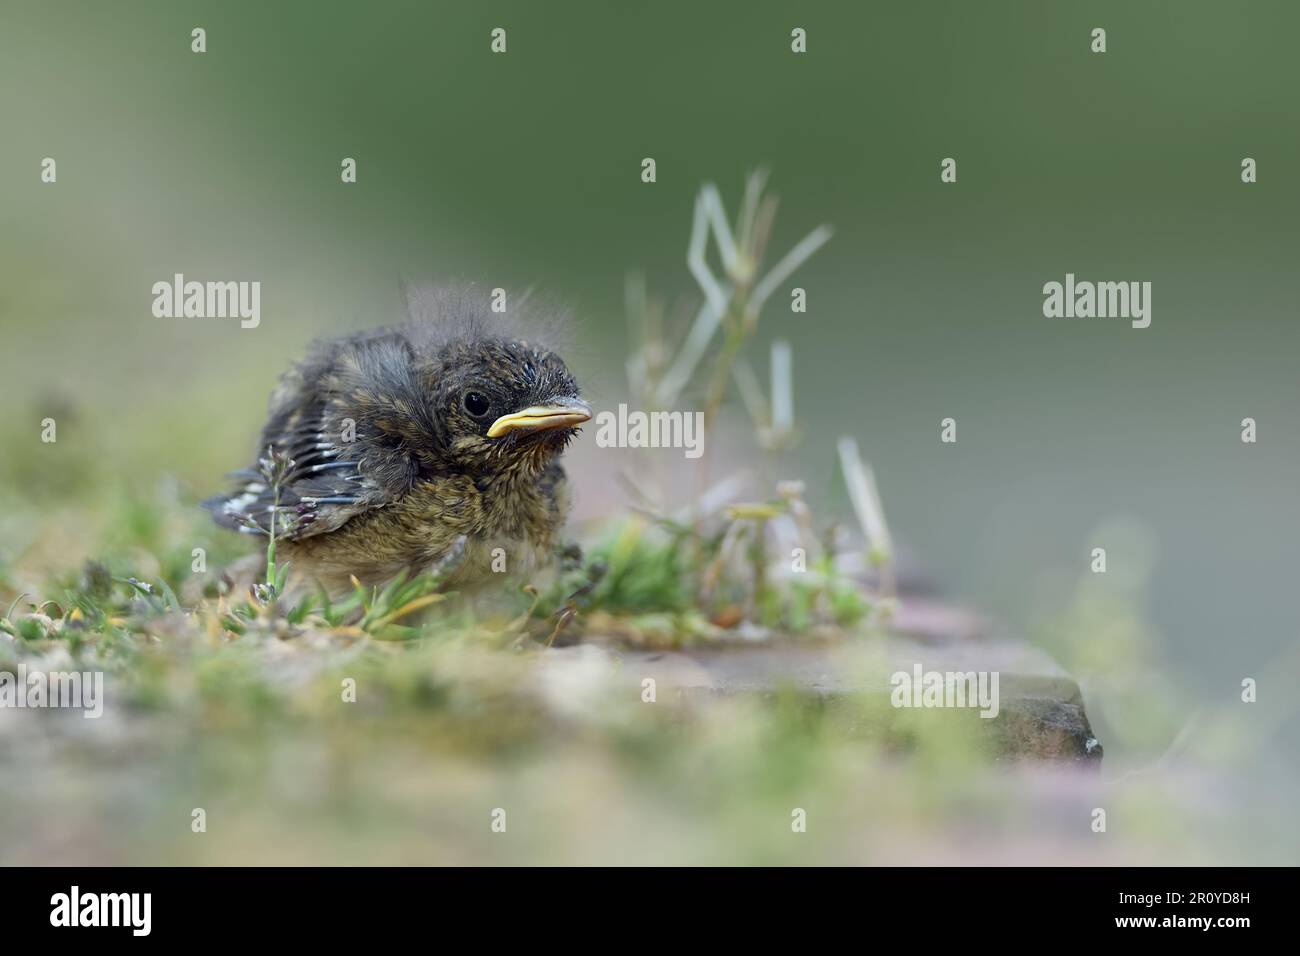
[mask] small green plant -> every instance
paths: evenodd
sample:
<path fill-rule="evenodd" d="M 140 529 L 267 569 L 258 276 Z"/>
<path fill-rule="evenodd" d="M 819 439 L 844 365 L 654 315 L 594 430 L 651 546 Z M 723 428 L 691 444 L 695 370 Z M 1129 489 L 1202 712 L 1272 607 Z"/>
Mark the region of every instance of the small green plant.
<path fill-rule="evenodd" d="M 672 510 L 651 466 L 642 472 L 650 478 L 623 477 L 634 497 L 634 510 L 649 517 L 661 534 L 663 557 L 636 571 L 641 591 L 654 590 L 654 600 L 631 607 L 617 586 L 624 578 L 613 561 L 606 583 L 592 593 L 600 607 L 633 612 L 657 600 L 660 610 L 696 605 L 726 627 L 746 621 L 770 630 L 799 633 L 823 625 L 842 625 L 859 620 L 875 608 L 887 613 L 894 592 L 893 551 L 871 468 L 858 456 L 856 442 L 841 440 L 840 463 L 849 496 L 865 538 L 865 562 L 876 574 L 879 595 L 871 599 L 843 567 L 853 565 L 852 555 L 838 555 L 832 535 L 817 537 L 800 482 L 779 481 L 775 499 L 748 503 L 736 500 L 744 483 L 737 475 L 704 487 L 687 507 Z M 728 218 L 717 187 L 706 183 L 697 196 L 686 262 L 704 297 L 693 322 L 679 343 L 665 334 L 664 307 L 647 294 L 643 279 L 632 277 L 626 291 L 635 352 L 627 363 L 632 399 L 647 409 L 667 410 L 678 406 L 688 393 L 701 398 L 706 434 L 713 431 L 732 382 L 749 416 L 759 448 L 770 453 L 792 446 L 799 438 L 793 411 L 792 348 L 780 340 L 772 343 L 770 402 L 744 352 L 756 334 L 762 310 L 774 293 L 833 236 L 825 224 L 810 232 L 769 268 L 764 268 L 779 202 L 766 192 L 766 172 L 757 171 L 748 178 L 734 225 Z M 721 272 L 710 265 L 710 248 L 715 249 Z"/>
<path fill-rule="evenodd" d="M 718 188 L 710 183 L 702 187 L 697 197 L 687 255 L 688 266 L 703 294 L 703 301 L 687 334 L 675 348 L 664 338 L 662 310 L 647 299 L 642 281 L 629 282 L 629 312 L 639 346 L 628 365 L 633 397 L 645 408 L 669 409 L 677 406 L 684 393 L 703 380 L 706 428 L 712 426 L 737 369 L 747 369 L 740 358 L 744 346 L 755 336 L 762 308 L 782 283 L 829 241 L 834 231 L 826 224 L 810 232 L 767 271 L 762 272 L 779 204 L 774 196 L 764 194 L 768 174 L 763 169 L 749 175 L 735 226 L 729 224 Z M 785 403 L 780 401 L 771 418 L 780 420 L 781 431 L 764 439 L 776 445 L 790 438 Z M 711 237 L 722 265 L 722 277 L 716 276 L 707 259 Z M 741 372 L 746 384 L 740 386 L 752 397 L 755 391 L 753 373 Z M 707 368 L 701 368 L 719 334 L 722 338 Z"/>
<path fill-rule="evenodd" d="M 265 529 L 250 516 L 243 516 L 242 521 L 246 527 L 267 534 L 265 580 L 254 587 L 254 596 L 262 605 L 271 605 L 284 593 L 289 571 L 289 563 L 277 567 L 276 559 L 277 534 L 286 534 L 293 528 L 296 518 L 280 508 L 281 496 L 287 475 L 292 471 L 294 463 L 290 456 L 268 446 L 266 457 L 259 459 L 258 474 L 271 493 L 272 501 Z"/>

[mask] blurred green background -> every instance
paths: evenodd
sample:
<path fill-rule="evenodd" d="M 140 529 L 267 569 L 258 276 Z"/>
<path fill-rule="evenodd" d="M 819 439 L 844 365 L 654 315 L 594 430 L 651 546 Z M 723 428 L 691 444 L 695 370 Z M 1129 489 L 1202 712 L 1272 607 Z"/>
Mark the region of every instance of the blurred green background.
<path fill-rule="evenodd" d="M 834 438 L 849 431 L 874 465 L 896 538 L 948 594 L 1049 645 L 1078 673 L 1096 653 L 1070 613 L 1093 546 L 1104 546 L 1121 590 L 1133 585 L 1145 659 L 1195 701 L 1231 706 L 1246 675 L 1275 703 L 1292 693 L 1300 615 L 1293 590 L 1300 549 L 1296 272 L 1300 158 L 1295 41 L 1300 11 L 1294 2 L 1164 2 L 582 3 L 6 2 L 0 20 L 0 341 L 4 341 L 0 557 L 17 581 L 79 562 L 99 541 L 93 502 L 127 492 L 149 498 L 161 474 L 175 475 L 185 500 L 212 492 L 223 472 L 245 464 L 273 380 L 310 337 L 399 319 L 401 279 L 462 278 L 515 288 L 533 286 L 573 307 L 578 343 L 571 360 L 599 407 L 624 396 L 623 277 L 634 268 L 676 309 L 696 294 L 683 260 L 694 193 L 712 179 L 734 207 L 745 172 L 765 164 L 783 201 L 775 244 L 781 251 L 821 221 L 837 235 L 791 282 L 809 289 L 809 313 L 791 315 L 783 289 L 763 317 L 760 338 L 790 338 L 803 443 L 778 466 L 825 508 L 848 511 L 835 477 Z M 1153 282 L 1153 325 L 1142 332 L 1116 320 L 1045 320 L 1040 287 L 1069 273 L 1085 279 Z M 193 279 L 260 279 L 262 324 L 152 317 L 150 285 L 178 271 Z M 1269 730 L 1269 770 L 1293 783 L 1300 735 L 1288 701 Z M 958 445 L 939 444 L 939 421 L 957 418 Z M 508 29 L 508 54 L 489 53 L 489 30 Z M 342 157 L 357 158 L 359 183 L 338 182 Z M 58 444 L 40 444 L 40 420 L 58 418 Z M 789 52 L 791 27 L 808 30 L 808 54 Z M 939 161 L 957 158 L 958 184 L 940 184 Z M 1092 27 L 1107 28 L 1108 53 L 1088 52 Z M 1258 445 L 1239 442 L 1244 416 L 1259 421 Z M 1259 183 L 1240 183 L 1242 157 L 1259 161 Z M 40 160 L 57 159 L 58 185 L 40 183 Z M 207 54 L 190 53 L 192 27 L 207 28 Z M 657 159 L 658 183 L 639 182 L 643 156 Z"/>

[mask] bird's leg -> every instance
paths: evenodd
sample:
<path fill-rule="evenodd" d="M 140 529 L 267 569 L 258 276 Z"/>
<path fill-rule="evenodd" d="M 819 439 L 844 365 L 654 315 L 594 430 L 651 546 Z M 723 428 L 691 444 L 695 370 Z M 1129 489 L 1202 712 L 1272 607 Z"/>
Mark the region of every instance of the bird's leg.
<path fill-rule="evenodd" d="M 604 577 L 608 569 L 606 564 L 602 560 L 597 560 L 583 567 L 584 579 L 580 586 L 573 591 L 568 597 L 566 603 L 573 604 L 581 598 L 587 598 Z"/>
<path fill-rule="evenodd" d="M 584 565 L 582 550 L 576 543 L 568 543 L 560 551 L 562 570 L 583 570 L 585 579 L 567 598 L 555 614 L 556 622 L 552 631 L 545 643 L 547 647 L 552 646 L 557 637 L 580 614 L 579 601 L 588 597 L 605 575 L 607 568 L 603 561 L 595 561 L 590 565 Z"/>

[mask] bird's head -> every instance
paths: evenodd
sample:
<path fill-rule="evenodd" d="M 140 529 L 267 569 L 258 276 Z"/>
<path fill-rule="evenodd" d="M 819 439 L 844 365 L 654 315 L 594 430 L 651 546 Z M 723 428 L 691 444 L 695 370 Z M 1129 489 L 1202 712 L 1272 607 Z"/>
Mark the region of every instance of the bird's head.
<path fill-rule="evenodd" d="M 447 451 L 453 462 L 469 473 L 537 472 L 565 448 L 582 424 L 592 418 L 589 406 L 581 399 L 577 384 L 561 358 L 553 352 L 524 340 L 476 338 L 450 343 L 444 350 L 434 380 L 429 383 L 444 426 Z"/>

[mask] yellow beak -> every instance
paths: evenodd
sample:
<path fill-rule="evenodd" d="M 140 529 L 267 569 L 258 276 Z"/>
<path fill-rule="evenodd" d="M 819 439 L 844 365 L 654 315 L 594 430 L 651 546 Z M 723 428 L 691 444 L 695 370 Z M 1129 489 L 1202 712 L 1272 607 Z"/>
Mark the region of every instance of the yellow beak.
<path fill-rule="evenodd" d="M 500 417 L 493 422 L 486 434 L 492 439 L 513 431 L 528 433 L 545 430 L 574 427 L 591 420 L 591 408 L 575 398 L 548 405 L 534 406 Z"/>

